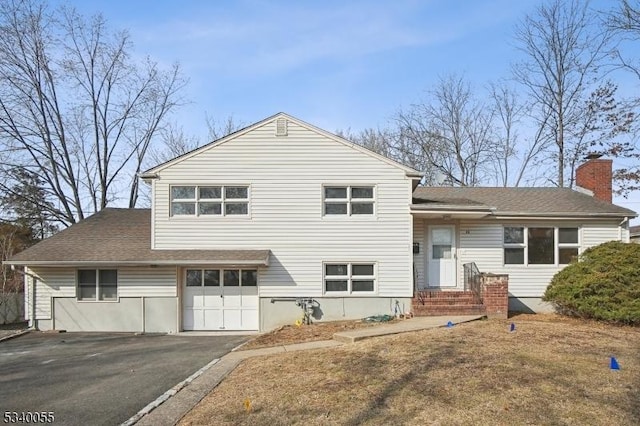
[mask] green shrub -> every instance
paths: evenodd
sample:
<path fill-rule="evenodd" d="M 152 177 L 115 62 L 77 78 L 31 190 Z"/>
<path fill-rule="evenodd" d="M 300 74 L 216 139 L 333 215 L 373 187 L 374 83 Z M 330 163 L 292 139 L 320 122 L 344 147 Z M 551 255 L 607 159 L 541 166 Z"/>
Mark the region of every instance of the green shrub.
<path fill-rule="evenodd" d="M 640 244 L 629 244 L 618 242 L 609 242 L 587 249 L 580 257 L 580 261 L 568 266 L 554 276 L 542 299 L 551 302 L 561 314 L 626 324 L 640 325 Z"/>

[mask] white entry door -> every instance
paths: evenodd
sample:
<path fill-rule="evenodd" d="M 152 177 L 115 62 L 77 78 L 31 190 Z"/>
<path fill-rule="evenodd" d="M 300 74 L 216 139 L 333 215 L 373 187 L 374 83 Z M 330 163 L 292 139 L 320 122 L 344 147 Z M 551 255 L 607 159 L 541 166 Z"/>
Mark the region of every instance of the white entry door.
<path fill-rule="evenodd" d="M 259 329 L 258 307 L 257 270 L 243 269 L 187 269 L 183 289 L 183 330 L 255 330 Z"/>
<path fill-rule="evenodd" d="M 428 227 L 427 275 L 429 287 L 456 287 L 456 266 L 455 225 L 436 225 Z"/>

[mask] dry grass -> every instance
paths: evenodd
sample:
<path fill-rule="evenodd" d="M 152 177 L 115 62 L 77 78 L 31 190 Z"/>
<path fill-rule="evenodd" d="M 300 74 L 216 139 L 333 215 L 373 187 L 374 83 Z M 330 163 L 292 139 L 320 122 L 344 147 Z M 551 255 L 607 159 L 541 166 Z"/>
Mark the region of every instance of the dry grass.
<path fill-rule="evenodd" d="M 338 348 L 249 359 L 242 364 L 181 421 L 181 425 L 204 424 L 275 425 L 303 424 L 308 425 L 385 425 L 389 424 L 498 425 L 528 424 L 625 425 L 640 424 L 640 329 L 603 325 L 597 323 L 543 316 L 520 316 L 507 321 L 484 321 L 393 336 L 381 337 Z M 609 370 L 609 356 L 616 356 L 621 366 L 621 371 Z M 508 330 L 511 321 L 516 324 L 516 331 L 511 334 Z M 248 400 L 252 406 L 248 411 L 243 404 Z"/>
<path fill-rule="evenodd" d="M 245 350 L 282 345 L 315 341 L 330 340 L 333 338 L 333 334 L 343 331 L 352 330 L 358 328 L 374 326 L 382 324 L 390 324 L 397 320 L 381 323 L 375 323 L 359 321 L 337 321 L 298 326 L 294 325 L 286 325 L 268 333 L 260 335 L 243 345 L 240 350 Z"/>

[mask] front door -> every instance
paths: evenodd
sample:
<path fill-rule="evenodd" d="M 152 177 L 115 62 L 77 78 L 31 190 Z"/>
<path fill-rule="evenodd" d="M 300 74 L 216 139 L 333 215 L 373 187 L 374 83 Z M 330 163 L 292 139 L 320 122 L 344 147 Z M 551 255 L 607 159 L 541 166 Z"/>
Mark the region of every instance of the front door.
<path fill-rule="evenodd" d="M 257 270 L 242 269 L 187 269 L 183 290 L 183 330 L 257 330 L 259 326 L 258 321 L 258 305 Z"/>
<path fill-rule="evenodd" d="M 427 236 L 428 243 L 427 260 L 427 267 L 428 287 L 456 287 L 456 266 L 455 225 L 436 225 L 428 227 Z"/>

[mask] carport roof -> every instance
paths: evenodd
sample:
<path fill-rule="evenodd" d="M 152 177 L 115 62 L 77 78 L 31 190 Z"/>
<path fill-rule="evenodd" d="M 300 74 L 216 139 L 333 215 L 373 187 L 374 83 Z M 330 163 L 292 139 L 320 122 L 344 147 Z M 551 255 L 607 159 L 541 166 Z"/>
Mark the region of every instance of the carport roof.
<path fill-rule="evenodd" d="M 149 209 L 130 209 L 106 208 L 100 212 L 36 244 L 17 254 L 4 263 L 11 265 L 42 266 L 100 265 L 235 265 L 268 266 L 270 250 L 151 250 L 151 213 Z"/>

